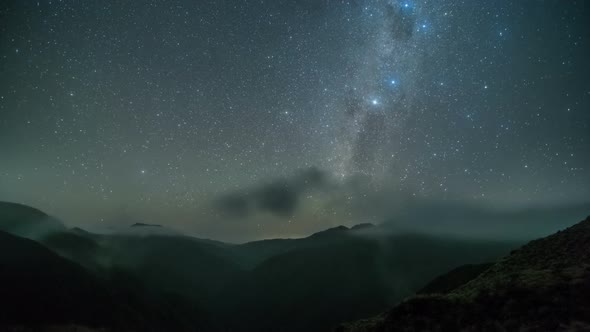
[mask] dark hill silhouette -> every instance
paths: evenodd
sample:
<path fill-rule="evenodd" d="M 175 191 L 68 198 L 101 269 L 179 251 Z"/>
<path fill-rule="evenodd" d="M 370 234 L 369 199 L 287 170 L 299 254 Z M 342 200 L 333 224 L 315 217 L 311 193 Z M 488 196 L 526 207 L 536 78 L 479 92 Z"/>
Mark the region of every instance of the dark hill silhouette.
<path fill-rule="evenodd" d="M 55 252 L 84 266 L 94 277 L 107 283 L 107 289 L 118 290 L 138 313 L 150 312 L 156 308 L 164 314 L 153 315 L 160 323 L 166 316 L 171 325 L 207 327 L 207 331 L 224 330 L 276 330 L 278 325 L 282 331 L 318 331 L 327 330 L 339 323 L 373 315 L 385 310 L 424 287 L 432 278 L 463 264 L 494 261 L 516 247 L 514 243 L 431 236 L 420 234 L 392 234 L 377 226 L 362 225 L 355 227 L 337 227 L 299 239 L 275 239 L 235 245 L 181 235 L 177 233 L 163 234 L 140 233 L 97 234 L 77 229 L 58 231 L 38 240 Z"/>
<path fill-rule="evenodd" d="M 321 231 L 315 233 L 310 236 L 310 238 L 325 236 L 332 236 L 340 234 L 346 232 L 350 230 L 348 227 L 341 225 L 339 226 L 338 226 Z"/>
<path fill-rule="evenodd" d="M 65 230 L 67 231 L 55 232 L 48 234 L 39 240 L 41 243 L 50 248 L 62 256 L 77 262 L 87 268 L 95 269 L 101 248 L 93 236 L 89 233 L 82 233 L 76 230 Z"/>
<path fill-rule="evenodd" d="M 548 237 L 532 241 L 489 268 L 474 279 L 446 294 L 437 294 L 417 296 L 405 301 L 387 313 L 378 317 L 343 325 L 336 330 L 341 331 L 470 331 L 498 330 L 515 331 L 519 330 L 542 331 L 573 331 L 590 329 L 590 244 L 590 216 L 583 221 Z"/>
<path fill-rule="evenodd" d="M 220 292 L 231 282 L 241 277 L 243 270 L 233 260 L 230 253 L 222 246 L 209 242 L 185 236 L 162 236 L 158 235 L 144 236 L 106 236 L 102 238 L 107 253 L 110 258 L 110 263 L 137 276 L 147 287 L 162 291 L 180 294 L 204 305 L 212 304 L 218 301 L 227 299 L 218 299 Z"/>
<path fill-rule="evenodd" d="M 142 223 L 138 222 L 131 225 L 130 227 L 162 227 L 161 225 L 155 224 L 150 224 Z"/>
<path fill-rule="evenodd" d="M 377 313 L 417 291 L 435 276 L 456 266 L 471 262 L 483 262 L 492 260 L 508 252 L 511 244 L 492 242 L 478 242 L 456 239 L 446 239 L 421 235 L 380 235 L 364 236 L 341 226 L 299 240 L 272 240 L 243 245 L 251 249 L 254 244 L 261 253 L 266 245 L 275 249 L 275 254 L 255 266 L 238 288 L 242 298 L 237 308 L 231 311 L 241 316 L 236 321 L 259 330 L 274 330 L 279 325 L 283 331 L 318 331 L 327 330 L 341 321 L 363 317 L 363 313 Z"/>
<path fill-rule="evenodd" d="M 2 285 L 0 299 L 2 310 L 0 310 L 0 326 L 15 325 L 58 324 L 76 324 L 97 327 L 111 327 L 120 323 L 122 318 L 136 319 L 131 312 L 124 311 L 117 301 L 103 285 L 79 266 L 60 257 L 34 241 L 14 236 L 0 231 L 0 285 Z"/>
<path fill-rule="evenodd" d="M 514 245 L 506 243 L 482 243 L 464 240 L 445 239 L 420 235 L 364 235 L 364 229 L 357 230 L 340 227 L 301 239 L 268 240 L 238 245 L 231 245 L 183 236 L 164 236 L 98 235 L 73 231 L 54 235 L 45 239 L 43 243 L 86 266 L 93 267 L 88 261 L 96 259 L 94 270 L 106 279 L 129 288 L 137 286 L 159 296 L 175 294 L 188 300 L 219 329 L 244 330 L 273 330 L 278 326 L 286 326 L 282 330 L 291 331 L 303 330 L 316 331 L 325 330 L 344 320 L 356 319 L 382 311 L 424 286 L 431 278 L 458 265 L 467 263 L 488 261 L 507 253 Z M 123 278 L 113 277 L 113 271 L 124 274 Z M 102 261 L 108 262 L 107 266 L 101 265 Z M 300 313 L 294 316 L 293 309 Z"/>
<path fill-rule="evenodd" d="M 37 238 L 56 231 L 62 231 L 66 229 L 61 222 L 39 210 L 25 205 L 14 203 L 4 202 L 0 202 L 0 231 L 2 231 L 20 236 L 31 238 Z"/>
<path fill-rule="evenodd" d="M 75 263 L 59 256 L 35 241 L 0 232 L 0 308 L 0 330 L 42 331 L 51 327 L 55 330 L 72 329 L 84 330 L 86 328 L 110 331 L 161 331 L 165 330 L 184 331 L 193 331 L 207 326 L 198 309 L 187 300 L 172 294 L 155 295 L 139 285 L 129 276 L 119 271 L 112 271 L 116 278 L 110 282 L 102 280 Z"/>

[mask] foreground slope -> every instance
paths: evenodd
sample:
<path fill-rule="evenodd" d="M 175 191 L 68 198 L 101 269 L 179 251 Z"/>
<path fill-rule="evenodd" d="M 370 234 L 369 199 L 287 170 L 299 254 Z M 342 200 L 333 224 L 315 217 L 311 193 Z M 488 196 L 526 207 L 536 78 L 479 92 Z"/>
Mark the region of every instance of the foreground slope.
<path fill-rule="evenodd" d="M 474 279 L 495 264 L 491 263 L 483 263 L 481 264 L 468 264 L 457 267 L 447 273 L 437 277 L 431 281 L 425 286 L 417 292 L 417 294 L 448 293 L 462 285 Z"/>
<path fill-rule="evenodd" d="M 15 325 L 72 324 L 101 327 L 118 325 L 128 312 L 116 313 L 117 309 L 121 309 L 114 297 L 105 289 L 103 285 L 79 266 L 57 255 L 34 241 L 0 232 L 0 308 L 0 326 L 6 327 Z"/>
<path fill-rule="evenodd" d="M 446 294 L 423 295 L 410 298 L 387 313 L 375 318 L 339 326 L 338 331 L 471 331 L 522 330 L 527 331 L 590 330 L 590 216 L 582 222 L 548 237 L 533 241 L 513 252 L 503 260 L 495 264 L 474 279 Z"/>

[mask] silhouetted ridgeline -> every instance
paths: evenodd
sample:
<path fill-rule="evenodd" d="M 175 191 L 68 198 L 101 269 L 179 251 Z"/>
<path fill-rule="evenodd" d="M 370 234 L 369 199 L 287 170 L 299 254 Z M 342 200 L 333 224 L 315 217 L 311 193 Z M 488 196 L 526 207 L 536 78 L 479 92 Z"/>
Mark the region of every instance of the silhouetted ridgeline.
<path fill-rule="evenodd" d="M 480 307 L 470 305 L 488 299 L 472 289 L 483 289 L 476 282 L 501 266 L 519 266 L 506 261 L 493 265 L 479 265 L 496 260 L 518 246 L 513 242 L 465 239 L 410 233 L 391 233 L 380 227 L 366 224 L 350 228 L 340 226 L 300 239 L 275 239 L 236 245 L 181 235 L 162 227 L 137 226 L 119 234 L 95 234 L 78 228 L 68 229 L 57 220 L 25 205 L 0 204 L 0 237 L 0 264 L 2 275 L 0 306 L 9 309 L 0 314 L 0 329 L 78 326 L 116 331 L 327 331 L 341 323 L 378 314 L 417 292 L 435 291 L 449 294 L 419 297 L 438 299 L 431 306 L 454 299 L 441 307 L 476 310 L 496 302 L 483 302 Z M 522 276 L 515 272 L 506 273 L 517 280 L 542 276 L 530 272 Z M 568 270 L 556 275 L 578 278 Z M 562 242 L 563 248 L 570 248 L 570 237 Z M 387 318 L 372 321 L 386 326 Z M 557 265 L 565 253 L 553 259 Z M 526 263 L 535 262 L 527 254 Z M 567 267 L 575 263 L 564 260 Z M 513 293 L 505 293 L 503 301 Z M 457 288 L 472 279 L 467 285 Z"/>
<path fill-rule="evenodd" d="M 448 292 L 445 285 L 440 294 L 423 295 L 410 298 L 388 312 L 377 317 L 343 325 L 336 331 L 524 331 L 590 331 L 590 216 L 587 219 L 565 230 L 552 235 L 529 243 L 490 267 L 473 279 Z M 453 278 L 449 275 L 437 279 Z M 456 269 L 450 275 L 456 274 Z"/>

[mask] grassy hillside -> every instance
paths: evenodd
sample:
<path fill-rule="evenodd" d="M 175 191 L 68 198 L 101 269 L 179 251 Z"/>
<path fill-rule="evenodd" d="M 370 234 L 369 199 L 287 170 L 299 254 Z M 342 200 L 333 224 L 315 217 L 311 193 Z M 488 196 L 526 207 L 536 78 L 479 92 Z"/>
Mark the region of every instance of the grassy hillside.
<path fill-rule="evenodd" d="M 586 330 L 590 329 L 590 251 L 590 216 L 587 219 L 571 227 L 550 236 L 530 242 L 487 269 L 475 278 L 446 294 L 423 295 L 410 298 L 383 315 L 374 318 L 343 325 L 336 330 L 341 331 L 434 331 L 529 330 L 533 331 Z"/>

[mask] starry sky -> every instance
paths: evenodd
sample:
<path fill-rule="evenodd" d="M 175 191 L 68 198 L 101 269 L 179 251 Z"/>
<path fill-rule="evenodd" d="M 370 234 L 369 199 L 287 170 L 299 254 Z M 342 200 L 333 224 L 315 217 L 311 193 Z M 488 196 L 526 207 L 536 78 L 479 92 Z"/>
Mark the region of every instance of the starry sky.
<path fill-rule="evenodd" d="M 0 199 L 29 204 L 63 219 L 69 225 L 109 229 L 140 221 L 165 225 L 197 236 L 237 242 L 270 237 L 302 236 L 331 226 L 383 221 L 405 202 L 449 202 L 511 210 L 585 202 L 590 196 L 590 8 L 588 1 L 530 0 L 466 1 L 452 0 L 278 0 L 126 1 L 39 1 L 3 1 L 0 7 Z"/>

